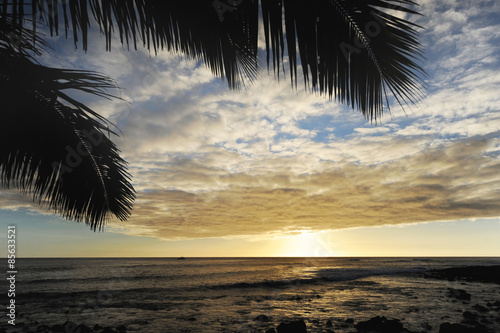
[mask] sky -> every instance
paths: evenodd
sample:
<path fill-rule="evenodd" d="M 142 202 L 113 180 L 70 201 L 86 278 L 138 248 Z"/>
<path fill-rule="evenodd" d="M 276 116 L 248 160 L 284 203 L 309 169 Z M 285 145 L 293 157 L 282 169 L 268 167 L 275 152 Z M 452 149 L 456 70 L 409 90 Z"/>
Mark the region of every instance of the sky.
<path fill-rule="evenodd" d="M 203 65 L 180 55 L 163 52 L 156 55 L 145 49 L 127 51 L 115 40 L 112 52 L 105 52 L 105 40 L 95 27 L 90 33 L 89 50 L 85 53 L 63 37 L 47 38 L 57 51 L 40 56 L 41 63 L 54 67 L 96 70 L 114 78 L 121 89 L 116 92 L 123 100 L 85 99 L 90 106 L 118 126 L 123 134 L 114 140 L 127 161 L 137 195 L 131 218 L 125 222 L 114 220 L 107 224 L 103 232 L 93 232 L 84 224 L 65 220 L 32 203 L 31 199 L 11 190 L 0 190 L 0 228 L 6 231 L 8 225 L 16 225 L 18 257 L 58 257 L 301 256 L 500 256 L 500 28 L 500 4 L 496 1 L 427 1 L 419 1 L 422 16 L 410 19 L 425 28 L 419 32 L 426 58 L 421 64 L 427 73 L 425 95 L 417 105 L 401 107 L 395 105 L 375 123 L 367 121 L 361 113 L 304 89 L 292 89 L 288 78 L 278 81 L 263 68 L 257 80 L 238 92 L 230 90 L 226 82 L 216 77 Z M 6 232 L 1 231 L 1 243 L 6 244 Z"/>

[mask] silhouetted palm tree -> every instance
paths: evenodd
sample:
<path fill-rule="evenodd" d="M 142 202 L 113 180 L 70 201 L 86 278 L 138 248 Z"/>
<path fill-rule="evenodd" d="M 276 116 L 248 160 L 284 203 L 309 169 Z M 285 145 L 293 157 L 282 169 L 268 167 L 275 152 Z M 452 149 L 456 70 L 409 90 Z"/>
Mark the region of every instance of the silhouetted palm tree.
<path fill-rule="evenodd" d="M 107 126 L 106 120 L 89 108 L 66 94 L 66 90 L 74 89 L 105 97 L 111 97 L 105 90 L 116 86 L 110 78 L 94 72 L 50 68 L 38 65 L 29 52 L 40 53 L 47 45 L 35 35 L 36 47 L 32 39 L 34 35 L 28 30 L 17 26 L 7 19 L 0 23 L 0 100 L 2 112 L 0 138 L 0 182 L 3 187 L 14 187 L 32 195 L 33 199 L 52 208 L 66 218 L 86 222 L 95 230 L 108 220 L 110 213 L 124 221 L 130 214 L 135 193 L 130 183 L 125 161 L 119 156 L 117 148 L 108 136 L 113 133 Z"/>
<path fill-rule="evenodd" d="M 125 220 L 130 214 L 135 195 L 126 170 L 126 163 L 119 157 L 117 148 L 105 134 L 114 134 L 99 114 L 63 93 L 63 89 L 75 89 L 110 98 L 106 90 L 115 86 L 111 79 L 93 72 L 47 68 L 36 63 L 30 52 L 38 53 L 47 46 L 37 34 L 38 24 L 44 22 L 52 34 L 71 32 L 76 47 L 80 39 L 84 50 L 88 48 L 88 27 L 96 23 L 106 40 L 106 49 L 111 50 L 112 35 L 118 35 L 122 44 L 136 48 L 139 43 L 155 53 L 161 50 L 175 51 L 204 62 L 214 74 L 226 78 L 230 88 L 237 89 L 247 80 L 254 80 L 259 68 L 257 40 L 260 17 L 264 28 L 267 67 L 279 78 L 284 70 L 284 56 L 288 57 L 291 84 L 297 86 L 297 69 L 301 67 L 306 86 L 361 111 L 367 119 L 376 120 L 389 105 L 388 97 L 392 96 L 401 104 L 417 101 L 422 91 L 420 77 L 424 70 L 416 63 L 422 54 L 415 30 L 418 26 L 391 13 L 419 14 L 411 8 L 416 4 L 409 0 L 319 0 L 311 1 L 289 0 L 200 0 L 196 1 L 138 0 L 4 0 L 0 8 L 0 47 L 2 66 L 0 77 L 2 87 L 3 119 L 8 121 L 8 130 L 0 134 L 3 144 L 0 152 L 1 184 L 5 187 L 16 186 L 40 202 L 47 200 L 47 204 L 67 218 L 90 223 L 92 228 L 101 227 L 112 214 Z"/>

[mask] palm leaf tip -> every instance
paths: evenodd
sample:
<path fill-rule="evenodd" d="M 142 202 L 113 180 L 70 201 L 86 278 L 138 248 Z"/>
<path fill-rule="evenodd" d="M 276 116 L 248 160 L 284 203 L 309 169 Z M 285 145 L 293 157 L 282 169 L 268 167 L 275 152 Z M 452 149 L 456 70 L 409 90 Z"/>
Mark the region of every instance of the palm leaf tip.
<path fill-rule="evenodd" d="M 107 49 L 110 49 L 113 34 L 118 34 L 122 45 L 132 43 L 136 48 L 139 40 L 147 48 L 156 52 L 164 48 L 170 51 L 181 52 L 196 59 L 201 59 L 215 74 L 226 78 L 231 88 L 238 89 L 246 79 L 256 77 L 258 63 L 257 58 L 258 14 L 260 2 L 265 38 L 268 68 L 272 67 L 279 79 L 284 63 L 284 55 L 288 55 L 291 83 L 297 85 L 297 67 L 301 64 L 304 80 L 310 88 L 348 105 L 364 114 L 367 118 L 374 119 L 381 116 L 390 94 L 402 105 L 407 102 L 416 103 L 424 90 L 421 78 L 424 72 L 418 63 L 422 56 L 417 30 L 419 26 L 409 21 L 398 17 L 398 13 L 418 15 L 416 2 L 409 0 L 317 0 L 308 2 L 297 0 L 250 0 L 230 2 L 220 1 L 192 1 L 114 0 L 106 1 L 92 0 L 88 2 L 33 0 L 34 25 L 39 19 L 48 22 L 51 33 L 57 33 L 59 20 L 64 21 L 64 29 L 67 34 L 71 27 L 75 43 L 82 41 L 83 49 L 87 48 L 88 29 L 93 19 L 105 36 Z M 17 23 L 21 21 L 20 1 L 3 6 L 4 13 L 9 13 Z M 19 7 L 14 13 L 15 3 Z"/>
<path fill-rule="evenodd" d="M 0 99 L 2 100 L 3 124 L 9 124 L 0 130 L 0 140 L 5 143 L 0 146 L 0 185 L 5 188 L 16 188 L 32 196 L 34 201 L 55 211 L 65 218 L 89 224 L 94 231 L 102 228 L 113 216 L 123 221 L 130 217 L 135 194 L 127 168 L 127 163 L 120 157 L 118 148 L 110 139 L 110 135 L 116 135 L 109 128 L 109 123 L 93 110 L 69 96 L 65 91 L 75 89 L 98 96 L 113 97 L 105 90 L 116 87 L 109 78 L 93 72 L 64 70 L 45 67 L 34 63 L 15 52 L 7 52 L 0 46 L 2 66 L 0 72 Z"/>
<path fill-rule="evenodd" d="M 304 80 L 311 90 L 324 94 L 362 112 L 367 119 L 375 120 L 381 116 L 385 107 L 389 107 L 388 97 L 392 95 L 402 107 L 406 102 L 416 103 L 424 93 L 423 79 L 425 72 L 419 63 L 423 58 L 422 47 L 418 40 L 418 25 L 389 13 L 389 10 L 415 15 L 419 13 L 412 8 L 416 5 L 413 1 L 376 0 L 354 1 L 333 0 L 329 1 L 317 1 L 305 3 L 298 0 L 285 0 L 284 5 L 284 26 L 281 17 L 276 12 L 282 1 L 274 1 L 262 6 L 264 28 L 268 53 L 274 56 L 269 61 L 278 72 L 284 52 L 288 53 L 292 84 L 297 85 L 297 67 L 301 64 Z M 283 36 L 286 36 L 286 50 L 281 41 Z"/>

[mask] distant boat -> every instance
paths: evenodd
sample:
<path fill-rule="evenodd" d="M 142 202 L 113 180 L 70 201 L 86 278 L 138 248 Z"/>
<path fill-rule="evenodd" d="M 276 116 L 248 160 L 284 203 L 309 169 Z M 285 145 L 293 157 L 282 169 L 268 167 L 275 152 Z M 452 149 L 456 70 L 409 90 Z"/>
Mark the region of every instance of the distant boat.
<path fill-rule="evenodd" d="M 181 257 L 177 258 L 177 260 L 186 260 L 186 258 L 184 257 Z"/>

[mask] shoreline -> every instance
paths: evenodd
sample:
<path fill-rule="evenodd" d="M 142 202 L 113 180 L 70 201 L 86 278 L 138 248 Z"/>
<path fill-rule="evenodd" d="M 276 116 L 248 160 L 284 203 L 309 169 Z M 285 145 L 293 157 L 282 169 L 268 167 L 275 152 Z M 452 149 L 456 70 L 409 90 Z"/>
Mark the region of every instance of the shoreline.
<path fill-rule="evenodd" d="M 491 283 L 500 284 L 500 265 L 482 266 L 468 266 L 454 267 L 442 269 L 433 269 L 429 271 L 424 273 L 424 277 L 430 278 L 441 279 L 451 281 L 479 282 L 486 283 Z"/>
<path fill-rule="evenodd" d="M 500 289 L 492 273 L 500 269 L 500 265 L 482 266 L 472 265 L 440 269 L 429 269 L 426 273 L 405 275 L 395 274 L 370 276 L 351 281 L 312 284 L 278 288 L 262 287 L 248 289 L 214 290 L 211 295 L 192 294 L 181 298 L 172 298 L 177 304 L 186 306 L 182 312 L 173 307 L 166 308 L 160 304 L 154 307 L 137 307 L 146 299 L 135 299 L 124 290 L 113 296 L 115 301 L 96 304 L 105 312 L 91 318 L 99 308 L 80 309 L 81 315 L 71 314 L 77 304 L 89 296 L 76 294 L 54 299 L 60 305 L 53 308 L 60 312 L 69 311 L 66 319 L 51 312 L 52 320 L 40 313 L 27 313 L 15 322 L 20 324 L 2 331 L 5 326 L 0 325 L 0 332 L 41 332 L 119 333 L 126 332 L 153 332 L 167 324 L 166 332 L 231 332 L 242 331 L 268 333 L 283 333 L 287 324 L 299 329 L 305 328 L 310 333 L 348 333 L 374 331 L 393 332 L 424 333 L 438 332 L 495 333 L 500 326 Z M 122 313 L 132 314 L 136 311 L 140 312 L 125 320 L 113 316 Z M 221 312 L 213 311 L 213 306 L 218 306 L 220 311 L 236 314 L 231 320 Z M 25 306 L 32 300 L 29 295 L 18 295 Z M 191 310 L 188 304 L 208 304 Z M 221 304 L 237 304 L 232 307 L 224 308 Z M 389 303 L 381 303 L 385 294 Z M 283 307 L 280 312 L 276 311 L 276 305 Z M 284 302 L 292 307 L 277 305 Z M 43 301 L 38 293 L 37 302 Z M 336 297 L 337 305 L 332 304 Z M 328 294 L 319 294 L 320 290 Z"/>

